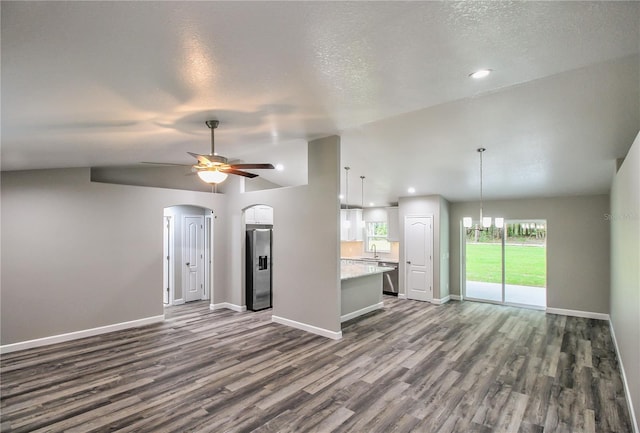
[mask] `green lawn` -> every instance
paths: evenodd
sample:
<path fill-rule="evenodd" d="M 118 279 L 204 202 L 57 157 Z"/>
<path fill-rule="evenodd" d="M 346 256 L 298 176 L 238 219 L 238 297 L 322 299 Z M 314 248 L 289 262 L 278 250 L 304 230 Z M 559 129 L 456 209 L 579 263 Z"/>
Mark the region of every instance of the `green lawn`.
<path fill-rule="evenodd" d="M 506 284 L 510 284 L 537 287 L 546 287 L 546 247 L 506 245 L 505 249 L 506 277 Z M 466 272 L 468 280 L 483 282 L 501 283 L 502 278 L 501 261 L 501 244 L 477 244 L 467 243 L 466 248 Z"/>

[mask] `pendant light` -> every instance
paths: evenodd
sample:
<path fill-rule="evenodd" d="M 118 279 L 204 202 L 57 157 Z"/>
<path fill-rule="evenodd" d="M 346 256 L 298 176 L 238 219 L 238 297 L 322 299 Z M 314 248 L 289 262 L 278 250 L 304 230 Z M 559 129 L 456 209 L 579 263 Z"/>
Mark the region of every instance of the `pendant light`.
<path fill-rule="evenodd" d="M 482 156 L 486 149 L 481 147 L 477 149 L 480 157 L 480 219 L 479 219 L 481 227 L 476 226 L 473 230 L 480 231 L 484 231 L 488 230 L 492 225 L 492 221 L 491 217 L 487 217 L 483 215 L 483 163 Z M 473 223 L 472 217 L 463 217 L 463 226 L 468 230 L 466 231 L 471 231 Z M 495 218 L 495 226 L 498 228 L 502 228 L 504 224 L 504 218 Z"/>
<path fill-rule="evenodd" d="M 365 176 L 360 175 L 361 181 L 361 205 L 362 211 L 360 220 L 358 221 L 360 230 L 363 230 L 365 225 L 364 218 L 364 182 Z"/>
<path fill-rule="evenodd" d="M 344 166 L 345 172 L 345 192 L 346 214 L 346 219 L 343 224 L 346 229 L 350 228 L 351 222 L 350 223 L 349 202 L 349 189 L 348 178 L 350 167 L 346 166 L 345 168 Z"/>

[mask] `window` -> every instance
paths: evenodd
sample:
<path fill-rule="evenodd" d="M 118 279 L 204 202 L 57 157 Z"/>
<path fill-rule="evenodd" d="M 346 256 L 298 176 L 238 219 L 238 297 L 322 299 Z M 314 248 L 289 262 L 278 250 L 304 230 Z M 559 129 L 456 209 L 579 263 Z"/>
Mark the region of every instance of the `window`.
<path fill-rule="evenodd" d="M 366 222 L 366 243 L 365 248 L 366 252 L 374 252 L 374 247 L 376 252 L 391 252 L 391 243 L 387 240 L 388 232 L 388 226 L 386 222 Z"/>

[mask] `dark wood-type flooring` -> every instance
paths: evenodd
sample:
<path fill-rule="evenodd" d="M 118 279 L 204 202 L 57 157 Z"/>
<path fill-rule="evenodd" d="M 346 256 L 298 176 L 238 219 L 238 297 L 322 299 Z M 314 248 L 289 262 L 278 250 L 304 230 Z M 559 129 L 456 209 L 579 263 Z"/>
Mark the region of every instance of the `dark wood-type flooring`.
<path fill-rule="evenodd" d="M 471 302 L 454 302 L 441 306 L 386 297 L 384 309 L 343 324 L 343 340 L 334 341 L 270 322 L 271 311 L 238 313 L 225 310 L 210 312 L 205 301 L 167 309 L 165 323 L 3 355 L 1 362 L 1 430 L 6 432 L 103 431 L 144 432 L 503 432 L 523 433 L 534 432 L 632 432 L 618 366 L 607 322 L 548 314 L 538 311 Z"/>

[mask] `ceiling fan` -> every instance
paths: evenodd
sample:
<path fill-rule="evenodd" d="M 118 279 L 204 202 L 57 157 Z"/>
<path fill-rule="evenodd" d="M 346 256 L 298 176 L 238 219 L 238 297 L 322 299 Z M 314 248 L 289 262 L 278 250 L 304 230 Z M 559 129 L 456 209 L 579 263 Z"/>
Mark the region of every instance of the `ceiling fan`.
<path fill-rule="evenodd" d="M 245 171 L 245 169 L 274 169 L 275 167 L 269 163 L 256 163 L 230 164 L 227 158 L 220 156 L 215 153 L 215 130 L 219 124 L 219 120 L 209 120 L 204 123 L 211 129 L 211 150 L 209 154 L 199 154 L 187 152 L 197 159 L 197 163 L 191 167 L 205 183 L 215 184 L 223 182 L 229 174 L 237 175 L 249 178 L 254 178 L 259 175 Z"/>

